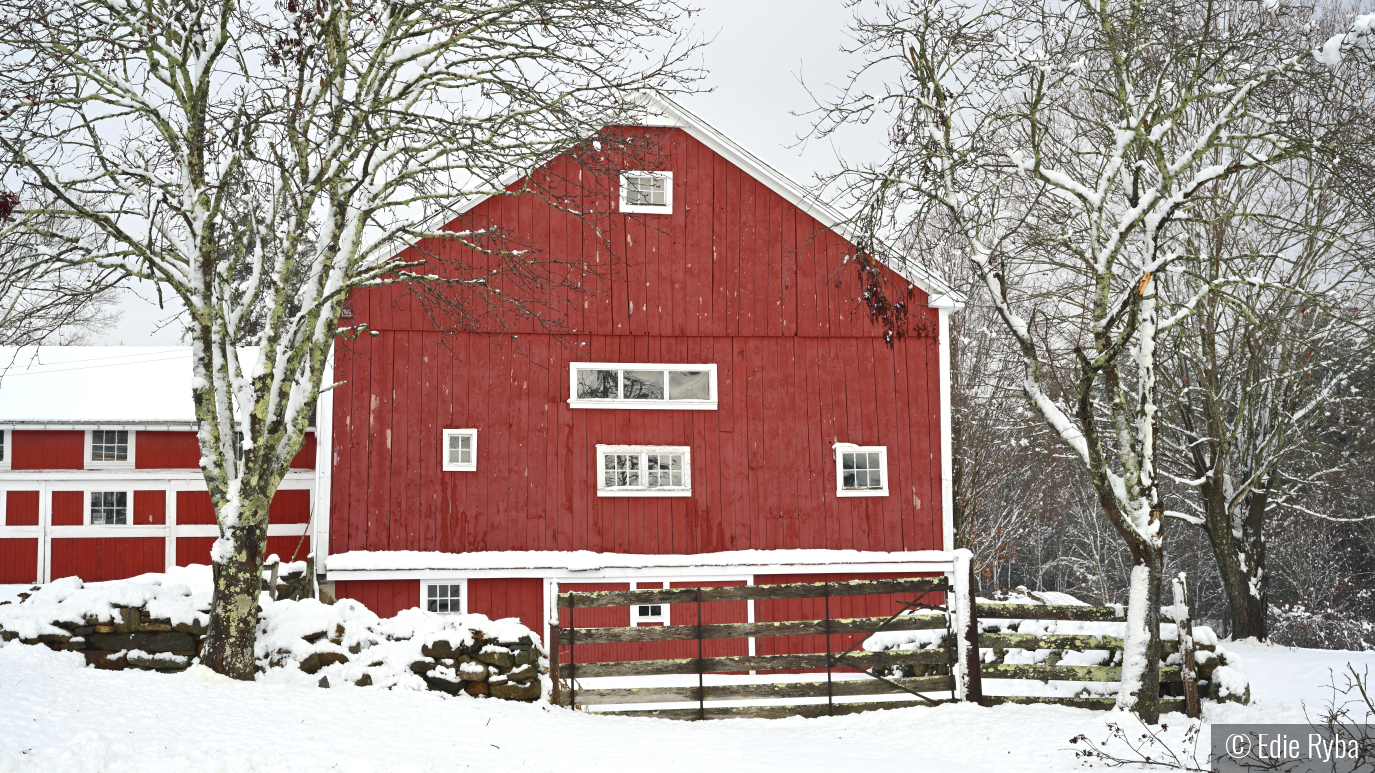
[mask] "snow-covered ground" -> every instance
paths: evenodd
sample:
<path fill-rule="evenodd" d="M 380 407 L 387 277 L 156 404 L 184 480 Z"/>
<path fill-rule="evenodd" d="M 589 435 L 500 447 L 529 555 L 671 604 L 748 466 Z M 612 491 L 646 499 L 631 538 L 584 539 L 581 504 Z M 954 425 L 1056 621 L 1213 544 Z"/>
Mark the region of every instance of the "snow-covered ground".
<path fill-rule="evenodd" d="M 873 770 L 1060 772 L 1079 768 L 1068 739 L 1080 732 L 1102 738 L 1110 714 L 1050 706 L 983 708 L 961 705 L 879 711 L 837 718 L 687 722 L 588 715 L 543 706 L 356 687 L 328 689 L 287 684 L 237 683 L 200 668 L 176 675 L 141 672 L 107 672 L 83 668 L 81 656 L 13 643 L 0 647 L 0 772 L 27 770 L 58 771 L 371 771 L 524 770 L 566 773 L 644 770 L 804 771 Z M 1328 669 L 1341 669 L 1348 661 L 1375 667 L 1375 654 L 1303 650 L 1235 643 L 1227 645 L 1243 657 L 1256 700 L 1251 706 L 1210 707 L 1212 721 L 1249 722 L 1303 721 L 1303 704 L 1317 708 L 1327 696 Z M 1187 723 L 1183 716 L 1170 716 L 1170 737 L 1179 737 Z"/>

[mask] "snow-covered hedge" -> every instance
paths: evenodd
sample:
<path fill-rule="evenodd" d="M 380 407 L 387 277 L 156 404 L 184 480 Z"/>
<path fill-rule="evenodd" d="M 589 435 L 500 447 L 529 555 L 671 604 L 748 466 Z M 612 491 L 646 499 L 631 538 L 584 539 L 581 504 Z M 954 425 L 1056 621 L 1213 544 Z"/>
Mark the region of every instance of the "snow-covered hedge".
<path fill-rule="evenodd" d="M 546 655 L 536 634 L 515 619 L 491 620 L 482 615 L 433 615 L 414 608 L 384 620 L 353 599 L 327 606 L 314 599 L 275 601 L 262 593 L 257 654 L 261 680 L 311 683 L 326 687 L 349 685 L 439 691 L 526 701 L 537 700 L 550 692 Z M 71 577 L 33 588 L 16 603 L 0 603 L 0 638 L 83 653 L 89 667 L 181 671 L 193 664 L 207 630 L 211 597 L 210 567 L 194 566 L 125 580 L 87 584 Z"/>

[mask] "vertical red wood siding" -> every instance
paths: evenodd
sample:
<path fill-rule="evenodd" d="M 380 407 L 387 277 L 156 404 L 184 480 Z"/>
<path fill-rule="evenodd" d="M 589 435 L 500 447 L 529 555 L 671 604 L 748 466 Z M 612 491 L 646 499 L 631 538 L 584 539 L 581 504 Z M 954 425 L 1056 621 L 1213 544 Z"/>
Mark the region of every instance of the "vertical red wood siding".
<path fill-rule="evenodd" d="M 6 505 L 4 525 L 13 526 L 36 526 L 39 522 L 39 491 L 7 491 L 6 496 Z"/>
<path fill-rule="evenodd" d="M 187 566 L 193 564 L 211 564 L 210 552 L 216 539 L 212 537 L 183 537 L 179 536 L 176 545 L 176 566 Z"/>
<path fill-rule="evenodd" d="M 482 614 L 493 620 L 515 617 L 543 638 L 548 633 L 544 630 L 543 581 L 537 578 L 516 578 L 512 579 L 470 579 L 467 584 L 468 595 L 467 612 Z"/>
<path fill-rule="evenodd" d="M 0 540 L 0 583 L 9 584 L 37 582 L 38 539 L 5 538 Z"/>
<path fill-rule="evenodd" d="M 73 470 L 83 469 L 85 453 L 85 433 L 81 430 L 44 431 L 39 430 L 13 430 L 13 453 L 11 469 L 20 470 L 68 469 Z"/>
<path fill-rule="evenodd" d="M 135 467 L 139 469 L 198 469 L 201 455 L 196 431 L 148 431 L 135 431 Z"/>
<path fill-rule="evenodd" d="M 357 600 L 381 617 L 391 617 L 401 610 L 419 606 L 419 585 L 417 580 L 401 580 L 343 581 L 335 583 L 336 598 L 340 599 L 349 598 Z"/>
<path fill-rule="evenodd" d="M 120 579 L 151 572 L 162 572 L 165 567 L 164 539 L 158 537 L 146 538 L 71 538 L 53 539 L 51 546 L 51 577 L 55 580 L 62 577 L 77 576 L 86 582 Z"/>
<path fill-rule="evenodd" d="M 528 299 L 563 325 L 564 345 L 529 319 L 502 319 L 520 338 L 502 334 L 496 320 L 484 320 L 479 332 L 444 335 L 403 291 L 389 286 L 352 295 L 353 324 L 366 323 L 380 335 L 336 342 L 336 378 L 347 383 L 335 393 L 331 553 L 368 550 L 581 550 L 652 554 L 678 554 L 745 549 L 822 548 L 895 551 L 942 548 L 938 343 L 934 337 L 912 334 L 888 349 L 864 306 L 848 243 L 680 129 L 659 131 L 674 186 L 673 213 L 665 216 L 598 216 L 606 241 L 589 225 L 531 195 L 489 199 L 454 223 L 455 227 L 502 226 L 512 244 L 556 260 L 581 260 L 598 273 L 576 277 L 580 287 Z M 717 364 L 717 411 L 569 409 L 569 367 L 575 361 Z M 595 495 L 596 444 L 681 444 L 692 448 L 692 496 L 680 498 L 603 498 Z M 836 497 L 834 443 L 887 446 L 889 497 Z M 441 472 L 441 431 L 445 428 L 478 428 L 477 472 Z M 574 209 L 607 211 L 617 184 L 610 178 L 568 195 Z M 906 299 L 915 317 L 935 322 L 925 294 L 914 288 Z M 550 177 L 586 175 L 561 158 L 552 163 Z M 519 283 L 494 279 L 508 297 L 522 297 Z M 470 251 L 463 260 L 492 267 L 491 259 Z M 885 269 L 885 277 L 904 291 L 906 282 Z M 447 242 L 429 248 L 452 255 L 457 248 Z"/>
<path fill-rule="evenodd" d="M 216 525 L 217 521 L 209 493 L 205 491 L 178 491 L 177 496 L 177 523 L 192 525 Z"/>
<path fill-rule="evenodd" d="M 161 525 L 166 523 L 166 490 L 135 490 L 133 494 L 133 505 L 130 524 L 143 525 Z"/>
<path fill-rule="evenodd" d="M 87 519 L 86 500 L 85 493 L 81 491 L 52 491 L 51 496 L 51 524 L 55 526 L 74 525 L 83 525 Z"/>

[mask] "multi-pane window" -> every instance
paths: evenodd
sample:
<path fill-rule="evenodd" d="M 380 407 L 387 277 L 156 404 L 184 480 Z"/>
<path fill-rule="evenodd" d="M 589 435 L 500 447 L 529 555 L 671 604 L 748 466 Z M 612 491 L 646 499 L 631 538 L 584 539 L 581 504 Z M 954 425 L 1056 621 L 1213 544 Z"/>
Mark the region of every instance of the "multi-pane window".
<path fill-rule="evenodd" d="M 660 213 L 670 213 L 672 209 L 672 172 L 627 171 L 621 174 L 621 212 Z"/>
<path fill-rule="evenodd" d="M 615 446 L 598 445 L 597 449 L 598 471 L 598 496 L 689 496 L 691 492 L 690 471 L 690 449 L 685 447 Z"/>
<path fill-rule="evenodd" d="M 443 432 L 443 469 L 447 471 L 477 471 L 477 429 L 450 429 Z"/>
<path fill-rule="evenodd" d="M 572 376 L 570 406 L 577 408 L 644 408 L 715 409 L 717 404 L 715 365 L 661 365 L 586 363 L 575 363 L 570 367 Z"/>
<path fill-rule="evenodd" d="M 446 582 L 442 583 L 425 583 L 425 602 L 427 611 L 438 613 L 462 613 L 462 584 L 455 582 Z"/>
<path fill-rule="evenodd" d="M 100 463 L 122 463 L 129 461 L 129 430 L 91 430 L 90 461 Z"/>
<path fill-rule="evenodd" d="M 97 525 L 126 525 L 128 521 L 128 492 L 121 491 L 115 492 L 90 492 L 90 523 Z"/>
<path fill-rule="evenodd" d="M 633 622 L 637 625 L 649 623 L 653 623 L 668 624 L 665 613 L 666 605 L 655 604 L 650 605 L 637 605 L 634 607 L 635 611 L 635 618 Z"/>
<path fill-rule="evenodd" d="M 863 447 L 846 444 L 837 444 L 836 449 L 838 496 L 869 496 L 884 495 L 888 494 L 885 447 Z"/>
<path fill-rule="evenodd" d="M 7 430 L 0 430 L 0 468 L 7 467 L 8 458 L 7 453 Z"/>

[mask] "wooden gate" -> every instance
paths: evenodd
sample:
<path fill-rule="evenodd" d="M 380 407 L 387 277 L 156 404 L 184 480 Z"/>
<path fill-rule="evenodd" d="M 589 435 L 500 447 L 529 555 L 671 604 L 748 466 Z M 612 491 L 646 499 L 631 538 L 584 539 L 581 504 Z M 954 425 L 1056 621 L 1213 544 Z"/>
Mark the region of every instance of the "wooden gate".
<path fill-rule="evenodd" d="M 558 644 L 568 646 L 566 662 L 559 662 L 560 647 L 551 648 L 556 673 L 554 702 L 566 706 L 696 703 L 685 708 L 621 709 L 601 713 L 681 719 L 713 719 L 735 717 L 823 716 L 943 702 L 926 693 L 949 693 L 955 688 L 951 673 L 953 651 L 943 596 L 950 586 L 946 577 L 769 585 L 559 593 L 558 608 L 566 611 L 567 626 L 550 631 Z M 818 619 L 716 624 L 703 622 L 703 605 L 723 602 L 808 600 L 823 613 Z M 664 604 L 691 605 L 696 609 L 693 625 L 577 627 L 579 610 Z M 668 659 L 605 659 L 579 663 L 579 647 L 596 644 L 670 641 L 695 643 L 696 657 Z M 753 643 L 790 637 L 816 637 L 808 647 L 823 651 L 801 653 L 710 657 L 705 654 L 704 641 L 751 640 L 747 652 L 757 652 Z M 832 617 L 832 599 L 898 594 L 889 617 Z M 861 646 L 874 632 L 918 631 L 942 631 L 929 645 L 875 652 L 862 651 Z M 641 677 L 646 684 L 619 688 L 584 687 L 581 680 L 603 677 Z M 768 675 L 737 684 L 705 684 L 707 674 Z M 697 685 L 655 685 L 655 679 L 672 675 L 697 675 Z M 759 701 L 806 698 L 811 703 L 758 705 Z M 723 701 L 755 701 L 755 705 L 719 705 Z M 786 678 L 790 673 L 812 673 L 811 679 Z M 860 678 L 836 679 L 837 674 L 863 674 Z M 872 696 L 903 696 L 909 699 L 891 700 Z"/>

